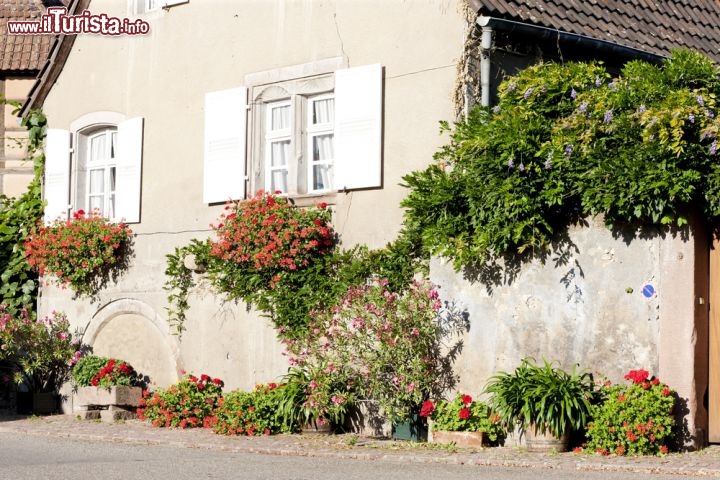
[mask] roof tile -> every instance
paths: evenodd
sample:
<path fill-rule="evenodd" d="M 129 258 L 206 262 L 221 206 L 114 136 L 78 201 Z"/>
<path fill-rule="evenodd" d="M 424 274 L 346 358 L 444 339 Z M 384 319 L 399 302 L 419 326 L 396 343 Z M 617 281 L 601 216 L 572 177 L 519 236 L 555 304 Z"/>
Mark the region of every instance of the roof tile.
<path fill-rule="evenodd" d="M 0 72 L 15 71 L 26 71 L 39 70 L 44 63 L 49 53 L 50 46 L 54 38 L 52 35 L 8 35 L 7 30 L 7 22 L 21 20 L 38 20 L 44 11 L 44 7 L 41 0 L 0 0 Z"/>
<path fill-rule="evenodd" d="M 471 0 L 482 15 L 529 23 L 604 40 L 660 55 L 668 55 L 671 50 L 684 47 L 697 50 L 719 62 L 720 52 L 717 46 L 720 39 L 720 1 L 715 0 L 508 0 L 501 2 L 494 0 Z"/>

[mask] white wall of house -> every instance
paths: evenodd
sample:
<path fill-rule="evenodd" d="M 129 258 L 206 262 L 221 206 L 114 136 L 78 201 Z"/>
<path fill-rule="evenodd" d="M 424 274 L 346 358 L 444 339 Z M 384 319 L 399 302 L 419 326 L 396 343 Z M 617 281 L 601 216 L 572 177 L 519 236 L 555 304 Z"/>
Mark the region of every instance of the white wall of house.
<path fill-rule="evenodd" d="M 394 238 L 400 227 L 402 214 L 398 204 L 406 192 L 398 185 L 406 172 L 426 166 L 443 140 L 438 134 L 438 120 L 453 120 L 452 92 L 455 84 L 457 60 L 462 51 L 465 24 L 456 1 L 429 1 L 341 0 L 327 2 L 195 0 L 163 10 L 136 15 L 132 1 L 93 0 L 88 9 L 95 14 L 144 19 L 150 23 L 150 35 L 107 37 L 86 34 L 78 35 L 68 59 L 44 105 L 50 128 L 72 130 L 79 120 L 97 112 L 115 112 L 126 118 L 143 117 L 141 222 L 131 225 L 136 234 L 132 266 L 119 282 L 102 291 L 98 302 L 74 299 L 70 293 L 52 286 L 41 289 L 40 312 L 66 311 L 74 326 L 85 332 L 84 340 L 96 346 L 96 353 L 123 357 L 147 373 L 158 386 L 170 384 L 183 370 L 223 377 L 228 387 L 251 388 L 255 383 L 276 379 L 287 367 L 269 320 L 241 305 L 229 304 L 207 292 L 194 296 L 184 337 L 173 336 L 166 320 L 166 292 L 162 291 L 166 255 L 193 238 L 211 235 L 210 227 L 223 208 L 203 202 L 205 93 L 246 86 L 264 75 L 277 76 L 312 68 L 332 64 L 334 69 L 379 64 L 383 67 L 382 188 L 357 190 L 309 199 L 325 199 L 333 207 L 335 227 L 345 245 L 363 243 L 378 248 Z"/>

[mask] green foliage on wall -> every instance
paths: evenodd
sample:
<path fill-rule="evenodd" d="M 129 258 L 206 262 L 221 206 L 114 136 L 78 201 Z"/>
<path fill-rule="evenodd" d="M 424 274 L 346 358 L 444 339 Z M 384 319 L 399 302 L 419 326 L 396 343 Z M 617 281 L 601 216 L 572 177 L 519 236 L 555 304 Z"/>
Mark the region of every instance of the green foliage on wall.
<path fill-rule="evenodd" d="M 40 111 L 31 111 L 21 124 L 28 129 L 28 159 L 33 162 L 35 176 L 24 193 L 16 199 L 0 195 L 0 302 L 6 305 L 10 313 L 15 314 L 24 306 L 33 309 L 38 288 L 38 278 L 25 259 L 24 241 L 42 219 L 43 211 L 43 203 L 41 199 L 41 183 L 44 155 L 41 150 L 46 131 L 46 118 Z"/>
<path fill-rule="evenodd" d="M 570 224 L 590 215 L 602 215 L 609 226 L 684 226 L 692 210 L 701 212 L 712 227 L 720 221 L 720 164 L 717 149 L 717 136 L 720 130 L 717 99 L 720 88 L 717 65 L 701 55 L 690 51 L 678 51 L 658 66 L 634 60 L 626 65 L 618 77 L 612 77 L 601 63 L 540 64 L 502 82 L 497 107 L 475 109 L 467 119 L 445 129 L 450 132 L 450 142 L 435 155 L 435 164 L 403 177 L 411 192 L 403 202 L 408 227 L 421 232 L 423 244 L 430 253 L 446 256 L 459 268 L 480 265 L 504 256 L 544 252 Z"/>

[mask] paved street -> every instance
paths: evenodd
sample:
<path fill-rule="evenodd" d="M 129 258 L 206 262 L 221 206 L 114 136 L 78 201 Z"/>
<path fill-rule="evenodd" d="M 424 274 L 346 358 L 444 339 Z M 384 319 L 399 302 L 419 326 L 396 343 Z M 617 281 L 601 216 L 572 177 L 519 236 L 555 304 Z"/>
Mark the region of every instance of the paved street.
<path fill-rule="evenodd" d="M 223 437 L 204 430 L 157 429 L 139 421 L 111 424 L 77 420 L 68 415 L 44 418 L 0 419 L 0 479 L 126 479 L 130 478 L 183 480 L 187 479 L 226 478 L 295 480 L 320 478 L 335 479 L 418 479 L 422 478 L 457 479 L 542 479 L 559 480 L 594 479 L 613 480 L 617 479 L 650 480 L 720 477 L 720 448 L 714 447 L 699 453 L 670 455 L 662 458 L 619 458 L 567 453 L 551 455 L 532 454 L 513 448 L 496 448 L 477 451 L 450 451 L 429 446 L 358 438 L 349 435 L 331 436 L 280 435 L 271 437 Z"/>

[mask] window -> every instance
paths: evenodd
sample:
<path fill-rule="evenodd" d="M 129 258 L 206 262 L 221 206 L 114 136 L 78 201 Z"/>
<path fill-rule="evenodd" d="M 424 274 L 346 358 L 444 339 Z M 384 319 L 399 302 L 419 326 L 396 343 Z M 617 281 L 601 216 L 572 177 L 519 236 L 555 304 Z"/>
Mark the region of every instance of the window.
<path fill-rule="evenodd" d="M 211 203 L 244 198 L 246 189 L 252 192 L 259 190 L 276 191 L 295 197 L 306 195 L 326 195 L 335 191 L 381 187 L 382 85 L 382 68 L 378 64 L 337 70 L 337 59 L 327 60 L 247 75 L 245 81 L 251 85 L 205 94 L 205 127 L 204 202 Z"/>
<path fill-rule="evenodd" d="M 189 0 L 131 0 L 134 5 L 134 14 L 140 14 L 158 11 L 161 9 L 166 9 L 171 7 L 177 5 L 189 2 Z"/>
<path fill-rule="evenodd" d="M 85 183 L 84 194 L 79 203 L 88 211 L 98 211 L 107 218 L 114 218 L 115 214 L 116 161 L 117 141 L 117 130 L 113 128 L 107 128 L 89 136 L 86 155 L 87 161 L 87 173 L 84 180 L 79 177 L 78 181 Z"/>
<path fill-rule="evenodd" d="M 46 155 L 44 197 L 47 202 L 45 210 L 45 222 L 49 223 L 59 218 L 68 218 L 70 214 L 78 210 L 91 211 L 96 209 L 104 216 L 113 221 L 140 222 L 141 165 L 142 161 L 143 118 L 139 117 L 127 119 L 122 115 L 114 112 L 96 112 L 82 117 L 71 124 L 71 130 L 49 129 L 46 140 Z"/>
<path fill-rule="evenodd" d="M 160 6 L 160 0 L 139 0 L 143 2 L 144 2 L 144 12 L 148 12 L 157 10 Z"/>

